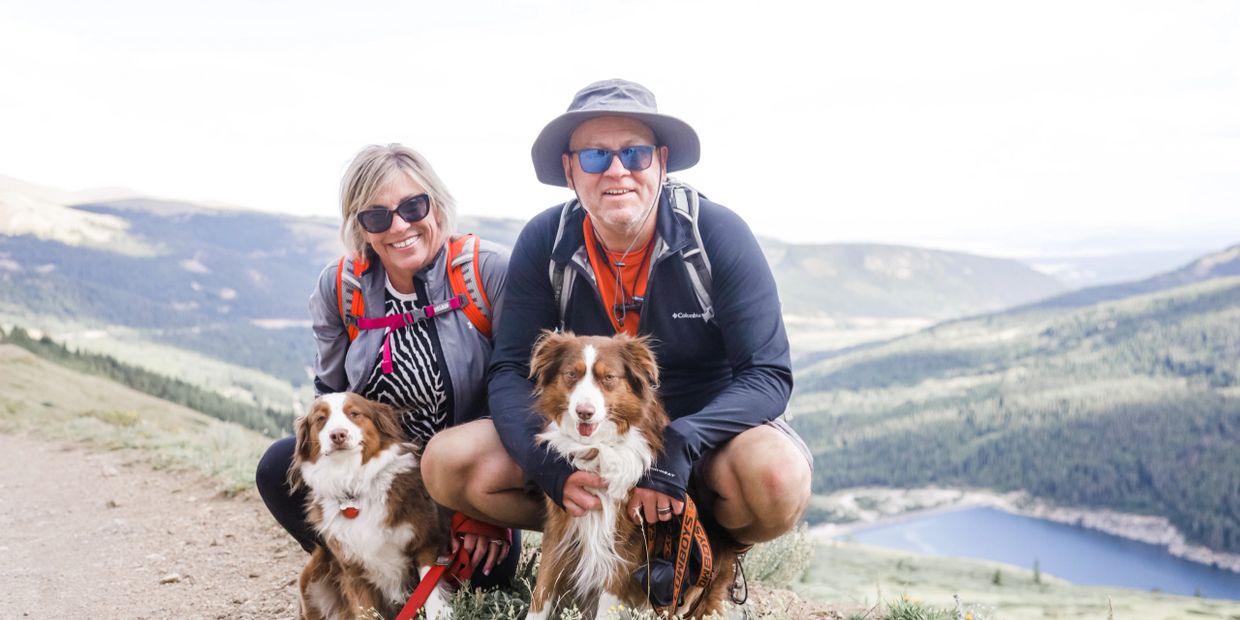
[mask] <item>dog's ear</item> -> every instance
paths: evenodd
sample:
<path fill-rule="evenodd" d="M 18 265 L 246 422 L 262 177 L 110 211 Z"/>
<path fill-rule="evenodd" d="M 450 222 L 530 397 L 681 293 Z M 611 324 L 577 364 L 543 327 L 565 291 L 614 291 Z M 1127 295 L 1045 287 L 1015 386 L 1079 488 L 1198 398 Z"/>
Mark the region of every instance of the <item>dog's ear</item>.
<path fill-rule="evenodd" d="M 311 417 L 315 415 L 319 405 L 314 405 L 307 415 L 297 418 L 294 425 L 295 429 L 296 443 L 296 454 L 304 461 L 308 461 L 313 458 L 311 443 L 312 436 Z"/>
<path fill-rule="evenodd" d="M 295 444 L 294 455 L 286 476 L 290 489 L 297 490 L 303 485 L 300 469 L 300 464 L 307 461 L 311 458 L 310 449 L 310 428 L 309 419 L 314 410 L 313 405 L 310 412 L 297 417 L 294 422 Z"/>
<path fill-rule="evenodd" d="M 392 407 L 386 404 L 366 399 L 360 399 L 364 403 L 365 413 L 372 421 L 380 435 L 398 442 L 408 441 L 409 437 L 405 433 L 399 421 L 399 413 Z"/>
<path fill-rule="evenodd" d="M 558 333 L 544 329 L 533 347 L 533 352 L 531 357 L 529 378 L 534 380 L 536 389 L 541 390 L 551 383 L 558 374 L 561 360 L 564 359 L 564 353 L 572 343 L 574 336 L 570 333 Z"/>
<path fill-rule="evenodd" d="M 617 336 L 622 341 L 626 370 L 631 387 L 635 394 L 645 398 L 647 389 L 652 390 L 658 390 L 659 371 L 655 357 L 648 338 L 644 337 L 633 338 L 626 335 Z"/>

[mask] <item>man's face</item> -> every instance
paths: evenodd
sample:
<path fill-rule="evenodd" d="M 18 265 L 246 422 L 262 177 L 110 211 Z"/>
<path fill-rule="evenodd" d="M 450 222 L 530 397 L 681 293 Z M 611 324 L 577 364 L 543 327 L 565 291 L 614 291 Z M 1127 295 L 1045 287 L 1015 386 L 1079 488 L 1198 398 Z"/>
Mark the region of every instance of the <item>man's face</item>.
<path fill-rule="evenodd" d="M 644 215 L 655 199 L 664 179 L 668 152 L 666 147 L 659 147 L 650 166 L 644 170 L 630 171 L 623 167 L 619 156 L 613 157 L 609 167 L 603 172 L 594 174 L 585 172 L 575 154 L 565 154 L 562 159 L 569 187 L 575 190 L 595 226 L 613 234 L 633 234 L 641 224 Z M 596 148 L 617 151 L 632 146 L 647 146 L 656 144 L 652 130 L 640 121 L 623 117 L 598 117 L 582 123 L 570 137 L 569 150 Z"/>

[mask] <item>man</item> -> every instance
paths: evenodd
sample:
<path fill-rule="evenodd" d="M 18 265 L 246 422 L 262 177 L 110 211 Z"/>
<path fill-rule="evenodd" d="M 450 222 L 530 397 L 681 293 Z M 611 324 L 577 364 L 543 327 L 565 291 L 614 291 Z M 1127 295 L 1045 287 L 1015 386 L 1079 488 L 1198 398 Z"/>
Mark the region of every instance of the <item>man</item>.
<path fill-rule="evenodd" d="M 480 519 L 526 529 L 541 529 L 542 498 L 527 491 L 530 482 L 575 517 L 602 507 L 592 489 L 604 484 L 595 474 L 579 471 L 535 441 L 541 420 L 532 410 L 529 352 L 543 329 L 562 328 L 580 335 L 609 335 L 619 332 L 650 336 L 661 371 L 660 395 L 671 418 L 663 451 L 634 494 L 627 512 L 634 520 L 639 509 L 647 521 L 668 520 L 683 510 L 685 493 L 690 493 L 703 515 L 725 528 L 740 548 L 776 537 L 792 528 L 804 512 L 810 493 L 811 458 L 805 445 L 781 419 L 792 388 L 789 350 L 774 279 L 751 231 L 737 215 L 702 198 L 696 224 L 672 211 L 666 174 L 693 166 L 699 160 L 699 140 L 690 125 L 657 111 L 654 96 L 642 86 L 619 79 L 593 83 L 578 93 L 566 112 L 544 127 L 531 150 L 539 181 L 572 189 L 581 208 L 552 208 L 535 217 L 522 232 L 511 255 L 503 320 L 498 326 L 489 384 L 489 403 L 493 417 L 442 431 L 431 440 L 422 462 L 430 494 L 441 503 Z M 696 231 L 709 264 L 711 308 L 703 308 L 688 264 L 679 251 L 695 243 Z M 558 303 L 553 265 L 572 272 L 573 285 L 562 289 L 564 305 Z"/>

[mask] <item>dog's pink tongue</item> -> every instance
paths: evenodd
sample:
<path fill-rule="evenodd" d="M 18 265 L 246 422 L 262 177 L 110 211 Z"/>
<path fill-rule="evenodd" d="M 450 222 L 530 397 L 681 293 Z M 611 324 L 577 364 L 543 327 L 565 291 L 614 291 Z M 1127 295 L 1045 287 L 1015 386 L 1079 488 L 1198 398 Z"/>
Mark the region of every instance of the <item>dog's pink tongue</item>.
<path fill-rule="evenodd" d="M 577 429 L 580 435 L 584 437 L 590 436 L 597 429 L 597 424 L 591 424 L 578 422 Z"/>

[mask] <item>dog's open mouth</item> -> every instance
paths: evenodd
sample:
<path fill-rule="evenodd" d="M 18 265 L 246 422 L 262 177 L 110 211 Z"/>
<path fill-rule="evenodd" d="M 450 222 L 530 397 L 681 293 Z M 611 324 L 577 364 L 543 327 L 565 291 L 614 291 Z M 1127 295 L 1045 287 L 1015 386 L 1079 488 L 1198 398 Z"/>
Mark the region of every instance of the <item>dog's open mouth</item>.
<path fill-rule="evenodd" d="M 578 422 L 577 427 L 577 432 L 583 437 L 588 437 L 592 435 L 598 427 L 597 423 L 592 424 L 584 422 Z"/>

